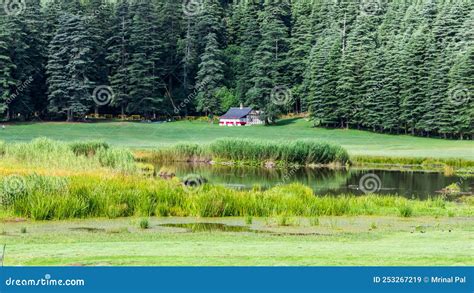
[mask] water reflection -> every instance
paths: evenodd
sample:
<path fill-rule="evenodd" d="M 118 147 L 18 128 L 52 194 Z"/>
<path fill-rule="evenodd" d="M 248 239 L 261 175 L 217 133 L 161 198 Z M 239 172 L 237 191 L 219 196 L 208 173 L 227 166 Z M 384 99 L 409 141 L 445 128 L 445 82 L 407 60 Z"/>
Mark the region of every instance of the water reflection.
<path fill-rule="evenodd" d="M 382 170 L 336 169 L 321 168 L 315 169 L 310 168 L 288 169 L 270 169 L 255 167 L 242 167 L 200 164 L 177 163 L 172 165 L 162 165 L 156 166 L 156 170 L 165 170 L 181 177 L 191 174 L 201 175 L 212 184 L 220 184 L 239 189 L 250 189 L 257 186 L 263 189 L 267 189 L 280 184 L 299 183 L 309 186 L 319 195 L 337 195 L 350 193 L 355 194 L 364 194 L 360 187 L 360 180 L 364 175 L 372 173 L 380 178 L 381 185 L 376 194 L 397 194 L 409 198 L 419 198 L 423 199 L 434 195 L 447 186 L 454 183 L 461 182 L 461 187 L 464 192 L 471 192 L 474 182 L 473 178 L 463 179 L 457 176 L 446 176 L 442 173 L 417 171 Z"/>
<path fill-rule="evenodd" d="M 244 226 L 236 226 L 228 225 L 220 223 L 173 223 L 169 224 L 165 224 L 159 225 L 163 227 L 178 228 L 182 228 L 187 230 L 191 232 L 214 232 L 218 231 L 225 232 L 248 232 L 252 231 L 248 227 Z"/>

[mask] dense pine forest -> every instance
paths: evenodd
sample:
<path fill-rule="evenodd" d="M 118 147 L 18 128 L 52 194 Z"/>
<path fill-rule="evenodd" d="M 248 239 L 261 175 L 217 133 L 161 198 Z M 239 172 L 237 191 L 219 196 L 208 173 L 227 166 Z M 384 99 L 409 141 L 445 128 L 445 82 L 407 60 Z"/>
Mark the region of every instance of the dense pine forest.
<path fill-rule="evenodd" d="M 268 124 L 274 123 L 280 114 L 308 112 L 315 126 L 363 129 L 387 133 L 400 133 L 457 139 L 472 139 L 474 108 L 474 0 L 233 0 L 120 0 L 112 1 L 90 0 L 4 0 L 0 12 L 0 117 L 4 120 L 80 120 L 90 113 L 141 115 L 149 119 L 189 115 L 220 115 L 230 107 L 243 104 L 263 111 L 263 117 Z"/>

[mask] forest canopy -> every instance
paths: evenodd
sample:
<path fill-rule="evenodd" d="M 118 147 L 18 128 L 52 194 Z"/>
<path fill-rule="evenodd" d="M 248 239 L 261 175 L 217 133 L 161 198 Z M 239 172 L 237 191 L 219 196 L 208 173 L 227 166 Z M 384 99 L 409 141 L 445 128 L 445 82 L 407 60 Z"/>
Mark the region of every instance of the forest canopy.
<path fill-rule="evenodd" d="M 474 2 L 470 0 L 257 0 L 250 1 L 200 0 L 122 0 L 112 1 L 90 0 L 4 0 L 0 12 L 0 117 L 4 120 L 79 120 L 91 113 L 101 113 L 130 115 L 137 114 L 147 118 L 193 115 L 221 115 L 230 107 L 242 104 L 263 111 L 263 120 L 272 125 L 281 114 L 307 112 L 315 126 L 366 129 L 379 132 L 466 139 L 473 136 L 474 100 Z"/>

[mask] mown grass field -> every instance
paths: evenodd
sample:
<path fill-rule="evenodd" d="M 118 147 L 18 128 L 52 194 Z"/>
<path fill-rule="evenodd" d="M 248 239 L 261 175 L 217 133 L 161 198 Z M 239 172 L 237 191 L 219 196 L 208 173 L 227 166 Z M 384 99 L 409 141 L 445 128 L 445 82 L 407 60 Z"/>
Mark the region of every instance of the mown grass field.
<path fill-rule="evenodd" d="M 414 137 L 403 135 L 389 135 L 353 130 L 312 128 L 311 123 L 302 119 L 290 119 L 281 121 L 277 126 L 268 127 L 258 126 L 235 128 L 220 127 L 203 122 L 191 122 L 187 121 L 159 124 L 131 123 L 113 122 L 84 124 L 50 123 L 15 124 L 6 126 L 5 130 L 0 130 L 0 139 L 8 142 L 15 141 L 29 141 L 34 138 L 45 137 L 57 140 L 73 141 L 78 140 L 103 140 L 113 145 L 142 149 L 169 146 L 179 143 L 187 142 L 194 143 L 208 143 L 216 139 L 229 137 L 236 138 L 249 138 L 273 141 L 284 141 L 300 139 L 315 139 L 338 144 L 347 149 L 351 155 L 362 155 L 400 157 L 458 158 L 474 160 L 474 141 L 453 141 L 438 139 Z"/>
<path fill-rule="evenodd" d="M 218 219 L 194 218 L 150 218 L 150 230 L 141 230 L 138 225 L 139 219 L 93 220 L 3 223 L 1 242 L 6 244 L 5 266 L 26 265 L 104 266 L 113 265 L 178 266 L 308 266 L 347 265 L 366 266 L 383 265 L 426 266 L 474 266 L 472 246 L 474 239 L 474 223 L 467 218 L 431 218 L 402 219 L 391 217 L 321 217 L 318 227 L 310 226 L 305 219 L 298 219 L 298 226 L 276 227 L 270 219 L 254 219 L 251 229 L 272 231 L 279 234 L 247 232 L 191 232 L 178 228 L 160 227 L 162 223 L 195 222 L 218 222 L 236 225 L 245 225 L 245 220 L 241 218 Z M 298 235 L 286 235 L 294 232 Z"/>

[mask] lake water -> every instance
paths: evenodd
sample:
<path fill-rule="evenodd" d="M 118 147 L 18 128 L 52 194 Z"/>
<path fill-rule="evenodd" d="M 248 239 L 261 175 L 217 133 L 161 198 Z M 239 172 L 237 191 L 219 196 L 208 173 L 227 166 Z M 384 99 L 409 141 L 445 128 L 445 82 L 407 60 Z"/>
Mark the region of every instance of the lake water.
<path fill-rule="evenodd" d="M 324 195 L 329 194 L 333 195 L 348 194 L 348 193 L 362 195 L 367 191 L 372 191 L 376 194 L 395 194 L 409 198 L 418 198 L 423 199 L 438 194 L 440 190 L 453 183 L 459 183 L 463 192 L 474 192 L 474 179 L 455 176 L 446 176 L 442 173 L 435 172 L 415 171 L 383 170 L 342 169 L 338 170 L 319 168 L 315 169 L 311 168 L 289 169 L 270 169 L 254 167 L 216 166 L 216 165 L 178 163 L 171 165 L 156 165 L 156 171 L 163 170 L 175 173 L 178 177 L 183 178 L 189 175 L 199 175 L 206 179 L 210 184 L 216 184 L 238 189 L 250 189 L 256 186 L 266 189 L 282 184 L 300 183 L 311 187 L 317 195 Z"/>

